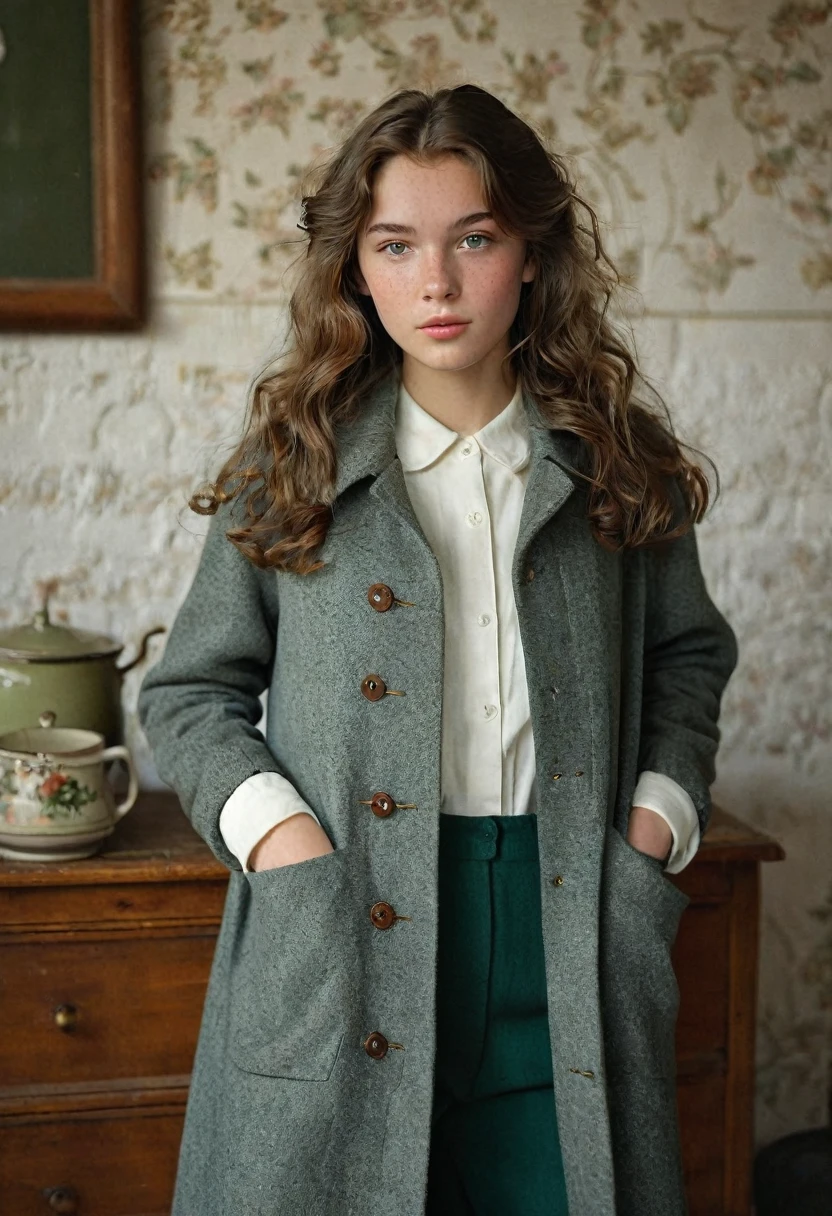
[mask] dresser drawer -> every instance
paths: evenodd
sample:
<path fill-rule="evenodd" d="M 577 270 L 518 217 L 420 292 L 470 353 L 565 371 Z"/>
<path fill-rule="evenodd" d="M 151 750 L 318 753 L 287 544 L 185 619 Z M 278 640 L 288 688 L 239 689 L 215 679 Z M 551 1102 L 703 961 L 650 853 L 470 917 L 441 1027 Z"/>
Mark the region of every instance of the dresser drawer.
<path fill-rule="evenodd" d="M 69 1120 L 29 1122 L 0 1126 L 0 1210 L 10 1216 L 50 1216 L 57 1211 L 85 1216 L 169 1216 L 183 1122 L 183 1111 L 145 1111 L 141 1116 L 96 1115 Z"/>
<path fill-rule="evenodd" d="M 0 1018 L 4 1032 L 0 1039 L 0 1085 L 5 1089 L 37 1083 L 61 1083 L 130 1077 L 149 1077 L 190 1073 L 216 939 L 214 931 L 179 931 L 174 934 L 56 938 L 47 935 L 18 942 L 8 938 L 0 948 Z"/>

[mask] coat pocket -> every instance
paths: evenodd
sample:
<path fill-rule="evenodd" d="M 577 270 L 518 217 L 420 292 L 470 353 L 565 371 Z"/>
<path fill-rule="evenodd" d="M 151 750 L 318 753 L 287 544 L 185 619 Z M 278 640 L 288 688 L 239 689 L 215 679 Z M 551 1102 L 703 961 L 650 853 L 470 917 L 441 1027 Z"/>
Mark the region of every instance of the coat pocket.
<path fill-rule="evenodd" d="M 671 956 L 681 914 L 691 900 L 664 872 L 662 862 L 636 849 L 612 826 L 607 831 L 601 899 L 600 958 L 604 1024 L 608 1067 L 611 1073 L 634 1072 L 671 1077 L 675 1072 L 675 1029 L 680 994 Z"/>
<path fill-rule="evenodd" d="M 310 1081 L 327 1081 L 332 1071 L 348 1018 L 355 977 L 355 945 L 348 847 L 301 862 L 247 874 L 250 897 L 233 976 L 229 1053 L 236 1066 L 252 1073 Z"/>
<path fill-rule="evenodd" d="M 666 906 L 668 913 L 664 926 L 675 938 L 679 918 L 690 901 L 689 897 L 665 874 L 663 861 L 647 854 L 633 846 L 617 829 L 610 827 L 607 835 L 612 838 L 610 844 L 613 866 L 617 863 L 627 877 L 626 883 L 632 898 L 650 901 L 653 895 Z"/>

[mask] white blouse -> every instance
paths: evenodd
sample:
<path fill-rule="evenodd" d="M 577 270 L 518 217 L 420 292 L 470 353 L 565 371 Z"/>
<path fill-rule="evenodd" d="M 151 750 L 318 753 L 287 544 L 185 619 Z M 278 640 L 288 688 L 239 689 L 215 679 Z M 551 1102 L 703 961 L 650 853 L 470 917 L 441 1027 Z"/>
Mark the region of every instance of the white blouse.
<path fill-rule="evenodd" d="M 519 381 L 513 398 L 499 414 L 472 436 L 463 436 L 442 424 L 417 403 L 400 382 L 396 410 L 397 449 L 414 512 L 437 558 L 443 581 L 445 637 L 441 764 L 441 812 L 460 815 L 512 815 L 536 811 L 535 757 L 523 653 L 511 579 L 511 569 L 529 469 L 530 441 Z M 318 818 L 288 779 L 271 772 L 252 775 L 231 794 L 220 814 L 220 830 L 227 845 L 247 871 L 250 851 L 273 826 L 301 810 Z M 661 773 L 642 771 L 632 801 L 657 812 L 669 823 L 674 842 L 665 870 L 676 874 L 691 860 L 699 847 L 699 822 L 692 799 L 674 780 Z"/>

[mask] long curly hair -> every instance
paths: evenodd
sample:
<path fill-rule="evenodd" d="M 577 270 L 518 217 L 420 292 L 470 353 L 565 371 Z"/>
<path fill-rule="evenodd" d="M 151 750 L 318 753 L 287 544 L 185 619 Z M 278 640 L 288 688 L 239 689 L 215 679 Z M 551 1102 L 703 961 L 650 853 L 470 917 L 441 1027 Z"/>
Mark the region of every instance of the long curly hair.
<path fill-rule="evenodd" d="M 587 516 L 596 540 L 609 551 L 651 545 L 678 537 L 705 515 L 710 490 L 703 470 L 684 456 L 662 397 L 639 370 L 631 346 L 607 316 L 609 301 L 622 280 L 603 247 L 596 213 L 578 193 L 561 156 L 547 149 L 533 128 L 484 88 L 469 83 L 429 92 L 409 88 L 395 92 L 364 117 L 324 164 L 311 172 L 316 187 L 301 195 L 305 256 L 289 304 L 291 342 L 280 369 L 264 371 L 253 383 L 242 437 L 214 480 L 191 497 L 188 505 L 199 514 L 215 514 L 221 503 L 243 494 L 246 521 L 226 535 L 254 564 L 307 574 L 324 565 L 315 557 L 331 522 L 337 464 L 336 428 L 354 419 L 366 394 L 401 365 L 402 352 L 381 325 L 371 297 L 359 292 L 355 278 L 357 238 L 371 210 L 374 176 L 389 158 L 403 155 L 425 164 L 450 155 L 461 157 L 478 172 L 485 203 L 504 232 L 525 240 L 536 265 L 535 278 L 523 284 L 506 357 L 548 425 L 569 431 L 581 441 L 578 475 L 587 483 Z M 636 384 L 649 387 L 661 410 L 652 410 L 635 395 Z M 673 479 L 683 494 L 682 519 L 673 492 Z M 590 216 L 591 229 L 579 224 L 579 206 Z"/>

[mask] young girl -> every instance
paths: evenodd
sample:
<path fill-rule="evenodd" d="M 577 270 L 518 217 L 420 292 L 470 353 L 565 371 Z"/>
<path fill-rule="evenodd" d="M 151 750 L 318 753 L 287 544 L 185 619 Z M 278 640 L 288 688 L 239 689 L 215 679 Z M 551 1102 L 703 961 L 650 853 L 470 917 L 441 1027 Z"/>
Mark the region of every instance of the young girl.
<path fill-rule="evenodd" d="M 734 633 L 706 593 L 693 527 L 708 505 L 708 482 L 660 417 L 635 398 L 636 361 L 605 315 L 613 285 L 593 214 L 531 128 L 485 90 L 466 85 L 429 94 L 404 89 L 369 114 L 336 152 L 303 202 L 308 248 L 290 309 L 294 344 L 280 372 L 261 378 L 241 443 L 195 510 L 213 513 L 200 564 L 159 663 L 145 677 L 137 707 L 160 773 L 231 876 L 191 1082 L 173 1213 L 177 1216 L 455 1216 L 675 1216 L 686 1212 L 676 1118 L 674 1036 L 678 991 L 669 955 L 687 897 L 668 876 L 690 862 L 709 816 L 721 695 L 738 658 Z M 256 728 L 269 690 L 265 735 Z"/>

